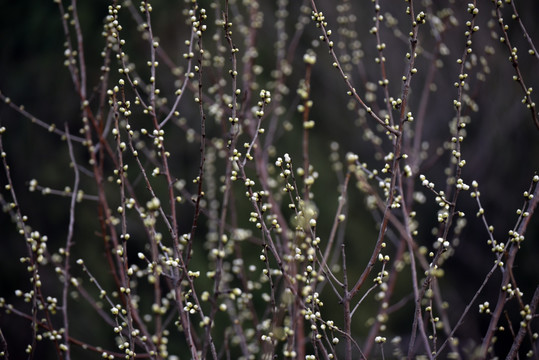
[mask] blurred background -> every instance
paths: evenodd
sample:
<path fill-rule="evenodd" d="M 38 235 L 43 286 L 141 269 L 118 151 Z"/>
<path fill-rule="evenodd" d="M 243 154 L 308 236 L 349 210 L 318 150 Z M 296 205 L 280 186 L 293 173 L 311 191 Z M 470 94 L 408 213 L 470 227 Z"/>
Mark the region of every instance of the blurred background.
<path fill-rule="evenodd" d="M 503 241 L 517 220 L 516 210 L 523 205 L 523 192 L 528 189 L 532 177 L 539 169 L 539 130 L 535 127 L 529 111 L 521 102 L 524 93 L 513 79 L 514 71 L 507 48 L 499 42 L 500 31 L 490 2 L 483 2 L 476 23 L 481 29 L 474 38 L 474 53 L 464 114 L 470 119 L 462 149 L 463 158 L 468 162 L 461 173 L 465 182 L 478 181 L 487 220 L 495 229 L 495 238 Z M 311 80 L 312 118 L 317 126 L 311 131 L 310 148 L 311 163 L 321 175 L 313 188 L 314 200 L 320 210 L 320 237 L 328 236 L 337 203 L 339 176 L 330 170 L 331 143 L 338 143 L 341 156 L 352 151 L 372 169 L 384 167 L 380 155 L 392 147 L 383 139 L 379 150 L 366 138 L 370 128 L 382 139 L 384 135 L 356 109 L 351 110 L 343 81 L 332 68 L 326 46 L 318 40 L 320 33 L 312 21 L 306 24 L 290 57 L 291 72 L 285 83 L 289 91 L 282 101 L 285 111 L 279 120 L 279 130 L 275 141 L 276 157 L 288 153 L 299 162 L 301 158 L 301 115 L 294 110 L 299 101 L 296 91 L 305 71 L 303 56 L 308 49 L 317 55 Z M 61 128 L 66 124 L 75 132 L 80 128 L 79 102 L 64 62 L 64 36 L 58 6 L 51 1 L 30 0 L 22 2 L 2 0 L 0 19 L 0 91 L 40 119 Z M 417 7 L 444 23 L 443 50 L 437 56 L 436 67 L 429 76 L 437 36 L 422 28 L 416 66 L 419 70 L 412 84 L 409 107 L 414 116 L 424 110 L 423 139 L 426 159 L 418 170 L 443 189 L 450 154 L 442 148 L 450 138 L 449 125 L 455 115 L 453 103 L 459 71 L 456 61 L 463 54 L 467 1 L 456 0 L 442 6 L 428 1 L 417 2 Z M 36 126 L 4 104 L 0 104 L 0 125 L 8 128 L 3 140 L 20 205 L 34 229 L 49 236 L 49 250 L 54 251 L 65 244 L 70 199 L 28 191 L 28 182 L 36 177 L 41 185 L 60 190 L 74 182 L 66 144 L 45 129 Z M 342 2 L 316 1 L 319 11 L 323 11 L 331 28 L 337 29 L 338 19 L 351 15 L 356 16 L 350 25 L 358 44 L 335 31 L 335 38 L 360 55 L 360 61 L 350 63 L 350 75 L 360 94 L 371 93 L 373 108 L 384 108 L 383 91 L 376 84 L 381 77 L 379 65 L 375 63 L 377 39 L 368 32 L 373 25 L 374 10 L 371 1 Z M 487 234 L 481 220 L 469 216 L 454 256 L 444 265 L 445 273 L 442 283 L 452 284 L 444 295 L 457 317 L 476 291 L 494 260 L 486 244 Z M 28 289 L 30 285 L 25 267 L 17 260 L 25 254 L 25 245 L 7 213 L 0 215 L 0 296 L 24 309 L 29 307 L 13 294 L 16 289 Z M 385 20 L 379 33 L 387 46 L 384 52 L 392 97 L 400 97 L 402 75 L 406 68 L 405 54 L 409 49 L 404 2 L 381 4 Z M 365 197 L 354 186 L 350 191 L 346 241 L 351 274 L 360 273 L 370 254 L 377 234 L 376 221 L 365 206 Z M 172 61 L 183 66 L 184 41 L 188 36 L 183 1 L 162 1 L 153 5 L 154 31 Z M 85 42 L 85 51 L 90 87 L 97 85 L 104 41 L 101 35 L 109 1 L 77 1 Z M 84 254 L 89 264 L 104 262 L 102 244 L 97 233 L 96 207 L 90 204 L 77 208 L 76 244 L 73 259 Z M 536 216 L 531 222 L 514 271 L 527 301 L 538 284 L 539 224 Z M 262 84 L 271 82 L 277 51 L 274 47 L 277 2 L 261 0 L 259 5 L 265 19 L 258 35 L 257 63 L 265 69 L 257 80 Z M 528 54 L 529 47 L 518 24 L 511 20 L 511 11 L 507 6 L 503 11 L 512 43 L 519 51 L 519 67 L 528 87 L 539 88 L 539 60 Z M 72 320 L 73 332 L 91 344 L 106 344 L 113 348 L 113 334 L 92 330 L 103 328 L 90 307 L 73 301 L 77 316 Z M 28 343 L 31 323 L 27 320 L 0 313 L 0 328 L 8 341 L 13 359 L 21 358 Z M 198 165 L 198 147 L 186 144 L 184 133 L 176 132 L 179 150 L 174 169 L 187 179 L 196 176 Z M 430 229 L 436 225 L 436 205 L 432 196 L 416 208 L 422 223 L 417 243 L 430 247 L 435 238 Z M 125 10 L 125 35 L 131 60 L 144 65 L 148 52 L 129 14 Z M 539 1 L 518 1 L 517 7 L 531 39 L 539 47 Z M 478 315 L 475 306 L 460 333 L 461 338 L 478 343 L 488 324 L 488 317 Z M 310 2 L 291 1 L 286 7 L 289 13 L 285 27 L 291 43 L 303 10 Z M 392 318 L 394 335 L 405 336 L 410 327 L 410 303 Z M 500 275 L 496 274 L 478 301 L 495 300 L 499 290 Z M 196 127 L 196 104 L 183 101 L 181 109 L 189 126 Z M 461 194 L 458 209 L 472 215 L 478 207 L 468 194 Z M 356 334 L 367 335 L 369 315 L 357 315 Z M 173 93 L 174 81 L 164 78 L 161 89 Z M 232 14 L 247 17 L 245 7 L 239 2 Z M 2 195 L 9 203 L 10 195 L 3 189 L 7 177 L 1 172 Z M 509 335 L 497 345 L 502 353 L 511 339 Z M 85 149 L 77 148 L 76 156 L 86 160 Z M 237 34 L 235 39 L 241 50 L 244 39 Z M 429 98 L 422 111 L 425 85 Z M 210 134 L 221 134 L 217 126 L 208 130 Z M 54 283 L 54 272 L 42 273 Z M 201 6 L 211 8 L 211 1 L 200 1 Z M 107 273 L 97 275 L 106 285 Z M 211 52 L 215 46 L 209 39 L 206 43 Z M 43 354 L 53 350 L 45 344 Z M 518 319 L 518 314 L 507 314 L 511 319 Z M 248 214 L 248 206 L 237 210 Z M 212 13 L 209 24 L 216 19 Z M 246 217 L 241 222 L 249 226 Z"/>

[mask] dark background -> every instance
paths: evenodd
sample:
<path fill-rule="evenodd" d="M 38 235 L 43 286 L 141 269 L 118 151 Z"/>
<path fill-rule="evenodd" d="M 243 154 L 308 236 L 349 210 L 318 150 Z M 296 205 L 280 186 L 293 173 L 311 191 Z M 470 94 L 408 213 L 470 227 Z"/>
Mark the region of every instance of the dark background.
<path fill-rule="evenodd" d="M 495 237 L 501 241 L 517 220 L 516 210 L 523 204 L 522 193 L 527 189 L 534 172 L 539 169 L 539 133 L 522 101 L 523 94 L 517 83 L 512 80 L 513 72 L 506 48 L 490 37 L 488 25 L 493 7 L 489 1 L 483 1 L 478 22 L 481 30 L 474 39 L 478 56 L 484 55 L 488 60 L 489 73 L 483 82 L 472 77 L 468 93 L 479 108 L 478 112 L 465 111 L 471 118 L 462 152 L 468 164 L 463 170 L 463 179 L 468 183 L 475 179 L 480 183 L 481 199 L 488 220 L 495 228 Z M 57 6 L 51 1 L 2 1 L 0 20 L 0 91 L 44 121 L 62 127 L 67 123 L 73 130 L 80 127 L 79 105 L 67 69 L 63 66 L 64 38 Z M 65 143 L 2 104 L 0 108 L 0 125 L 9 129 L 3 139 L 21 207 L 31 220 L 32 227 L 50 237 L 49 249 L 54 252 L 65 243 L 69 204 L 69 198 L 48 197 L 28 192 L 26 184 L 35 177 L 42 185 L 58 189 L 72 185 L 73 178 Z M 343 83 L 332 70 L 326 48 L 322 45 L 314 50 L 319 54 L 312 78 L 313 119 L 317 122 L 311 138 L 311 161 L 322 176 L 313 189 L 318 208 L 323 210 L 319 221 L 322 234 L 327 236 L 335 209 L 338 180 L 328 169 L 329 144 L 338 141 L 342 153 L 355 152 L 373 168 L 380 168 L 384 162 L 376 158 L 371 145 L 363 140 L 364 128 L 356 125 L 358 115 L 346 110 L 348 101 Z M 448 124 L 455 114 L 451 100 L 457 95 L 453 84 L 458 74 L 456 60 L 463 50 L 465 2 L 455 1 L 451 6 L 460 23 L 446 32 L 443 39 L 451 53 L 440 58 L 444 65 L 434 74 L 437 91 L 430 94 L 423 137 L 430 142 L 429 156 L 433 157 L 432 166 L 423 169 L 430 180 L 443 185 L 449 155 L 436 156 L 436 149 L 449 139 Z M 446 265 L 442 283 L 451 284 L 445 296 L 458 315 L 477 289 L 494 260 L 485 243 L 487 235 L 481 221 L 470 216 L 455 255 Z M 25 254 L 24 239 L 17 235 L 7 213 L 0 216 L 0 296 L 25 308 L 13 294 L 15 289 L 29 287 L 28 276 L 18 259 Z M 351 263 L 351 273 L 360 271 L 371 250 L 370 244 L 376 233 L 371 216 L 365 209 L 363 195 L 351 190 L 346 244 L 348 251 L 358 257 L 356 270 Z M 186 31 L 182 14 L 183 3 L 176 1 L 154 4 L 154 32 L 159 35 L 162 46 L 180 63 Z M 99 68 L 103 41 L 100 33 L 108 1 L 78 1 L 79 13 L 84 31 L 89 77 L 93 87 Z M 374 38 L 367 33 L 372 25 L 372 6 L 370 1 L 361 1 L 352 6 L 358 18 L 357 29 L 365 56 L 360 70 L 354 69 L 352 77 L 360 93 L 364 92 L 363 76 L 375 83 L 379 78 L 379 68 L 372 60 L 376 55 Z M 533 218 L 514 271 L 528 301 L 538 283 L 539 225 Z M 103 261 L 102 245 L 92 229 L 96 229 L 95 207 L 82 205 L 78 211 L 77 236 L 74 258 L 84 255 L 88 263 Z M 111 343 L 112 335 L 98 330 L 102 327 L 89 308 L 73 301 L 76 316 L 72 320 L 73 332 L 84 334 L 91 344 Z M 519 52 L 519 65 L 528 86 L 539 88 L 539 66 L 537 58 L 527 55 L 527 47 L 520 30 L 507 11 L 511 38 Z M 18 358 L 27 343 L 30 326 L 28 321 L 1 313 L 0 326 L 11 347 L 12 358 Z M 284 103 L 292 109 L 299 80 L 303 75 L 302 55 L 320 33 L 310 22 L 301 38 L 292 66 L 294 70 L 287 84 L 291 95 Z M 390 30 L 383 27 L 382 36 L 389 45 L 386 52 L 389 79 L 399 79 L 405 68 L 404 54 L 409 44 L 394 37 Z M 275 10 L 273 2 L 260 1 L 265 14 L 258 61 L 270 70 L 274 65 L 272 22 Z M 293 131 L 277 139 L 278 156 L 287 152 L 296 158 L 301 159 L 300 115 L 292 113 L 283 119 L 296 125 Z M 539 39 L 539 2 L 520 1 L 518 8 L 529 33 L 537 47 Z M 421 245 L 433 244 L 429 224 L 436 225 L 436 204 L 430 199 L 417 210 L 424 219 L 418 241 Z M 478 315 L 474 308 L 460 335 L 478 342 L 488 323 L 488 317 Z M 429 59 L 428 54 L 417 59 L 418 74 L 412 90 L 410 108 L 416 114 Z M 178 169 L 187 173 L 186 179 L 195 176 L 198 164 L 197 147 L 185 150 L 178 160 Z M 495 275 L 480 298 L 494 303 L 499 289 L 499 275 Z M 466 194 L 462 194 L 458 208 L 470 215 L 478 211 L 474 201 Z M 335 9 L 332 1 L 319 1 L 318 6 L 326 13 L 331 25 L 335 23 Z M 134 39 L 130 44 L 131 58 L 146 51 L 142 42 Z M 408 317 L 395 315 L 396 328 L 409 329 Z M 368 315 L 359 314 L 357 322 L 358 333 L 364 334 Z M 406 21 L 400 1 L 391 11 L 402 23 Z M 390 92 L 398 97 L 400 81 L 392 81 Z M 126 33 L 136 34 L 134 27 L 126 14 Z M 291 19 L 300 11 L 296 3 L 290 5 Z M 433 39 L 425 36 L 422 44 L 428 51 Z M 495 48 L 495 55 L 485 55 L 484 46 Z M 44 271 L 43 276 L 53 279 L 55 274 Z M 378 105 L 382 106 L 382 93 L 378 90 Z M 84 157 L 84 149 L 78 149 L 77 156 Z M 173 86 L 164 80 L 163 90 Z M 194 108 L 181 110 L 188 114 L 195 112 Z M 293 31 L 294 23 L 287 23 L 288 30 Z M 474 77 L 478 70 L 472 68 L 469 73 Z M 9 194 L 2 190 L 2 194 L 9 202 Z M 6 178 L 1 175 L 2 189 Z M 100 274 L 105 283 L 107 274 Z M 491 30 L 500 33 L 496 26 Z"/>

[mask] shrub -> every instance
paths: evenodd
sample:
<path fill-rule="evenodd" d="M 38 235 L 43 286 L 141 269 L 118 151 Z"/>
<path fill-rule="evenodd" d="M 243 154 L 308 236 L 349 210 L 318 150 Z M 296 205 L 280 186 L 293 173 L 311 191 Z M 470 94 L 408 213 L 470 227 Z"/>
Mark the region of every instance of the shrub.
<path fill-rule="evenodd" d="M 45 60 L 32 70 L 42 75 L 46 93 L 38 82 L 28 90 L 4 85 L 0 147 L 3 169 L 1 194 L 3 243 L 0 336 L 3 358 L 58 358 L 247 359 L 296 358 L 304 359 L 537 357 L 537 307 L 539 291 L 536 261 L 538 228 L 532 220 L 539 193 L 538 114 L 533 87 L 537 85 L 539 26 L 534 22 L 538 4 L 521 1 L 463 2 L 295 1 L 212 1 L 99 3 L 55 0 L 60 16 L 53 38 L 63 40 L 63 73 L 57 56 L 48 69 L 49 55 L 31 54 Z M 27 109 L 17 103 L 35 91 Z M 96 15 L 104 17 L 101 31 L 95 23 Z M 67 73 L 72 90 L 63 88 Z"/>

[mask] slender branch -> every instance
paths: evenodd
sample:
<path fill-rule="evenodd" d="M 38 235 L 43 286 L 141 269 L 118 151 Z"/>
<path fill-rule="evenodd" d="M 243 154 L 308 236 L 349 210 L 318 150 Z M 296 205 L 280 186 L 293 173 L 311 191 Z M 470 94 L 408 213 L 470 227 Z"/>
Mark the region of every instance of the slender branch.
<path fill-rule="evenodd" d="M 65 248 L 65 255 L 63 273 L 64 271 L 64 282 L 62 296 L 62 306 L 64 325 L 64 333 L 65 345 L 67 346 L 66 355 L 66 359 L 70 360 L 69 341 L 69 327 L 68 304 L 68 292 L 70 284 L 71 275 L 70 274 L 71 248 L 73 244 L 73 236 L 75 220 L 75 208 L 80 181 L 80 176 L 76 159 L 74 154 L 72 142 L 69 136 L 67 136 L 67 140 L 71 161 L 74 171 L 75 178 L 73 188 L 73 193 L 71 197 L 68 231 Z M 69 129 L 67 124 L 65 124 L 65 130 L 66 134 L 69 134 Z"/>

